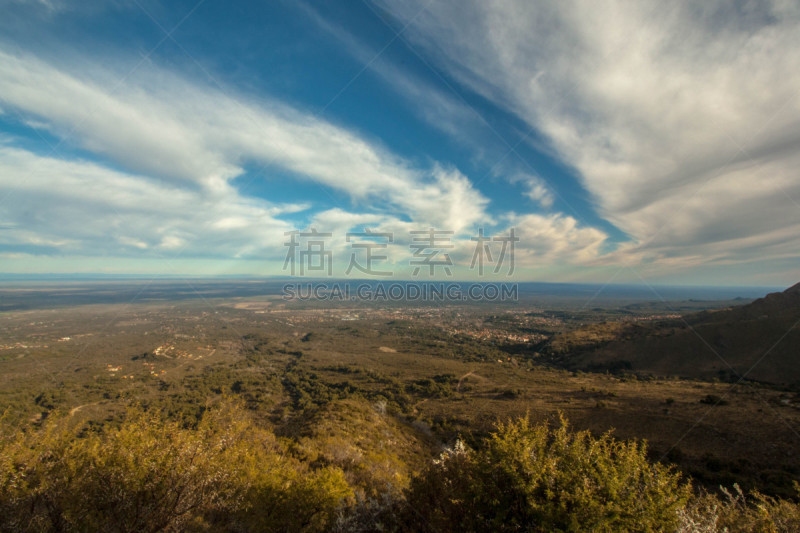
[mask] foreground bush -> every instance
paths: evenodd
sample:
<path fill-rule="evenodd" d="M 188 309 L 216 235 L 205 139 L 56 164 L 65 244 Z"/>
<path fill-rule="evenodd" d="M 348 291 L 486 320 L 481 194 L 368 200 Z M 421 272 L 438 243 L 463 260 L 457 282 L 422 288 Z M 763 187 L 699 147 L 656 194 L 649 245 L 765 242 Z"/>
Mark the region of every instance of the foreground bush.
<path fill-rule="evenodd" d="M 679 513 L 678 533 L 793 533 L 800 531 L 800 505 L 790 501 L 777 499 L 755 492 L 748 499 L 738 486 L 734 485 L 733 490 L 723 490 L 721 497 L 711 494 L 703 493 L 692 499 Z M 795 485 L 799 498 L 800 496 L 800 486 Z"/>
<path fill-rule="evenodd" d="M 691 487 L 669 468 L 648 462 L 644 444 L 617 441 L 607 434 L 596 439 L 587 432 L 571 432 L 563 420 L 560 427 L 552 429 L 547 425 L 531 425 L 526 418 L 499 426 L 481 450 L 473 451 L 459 443 L 454 449 L 446 453 L 423 475 L 414 481 L 408 499 L 410 514 L 418 530 L 452 531 L 662 531 L 677 527 L 678 513 L 690 496 Z"/>
<path fill-rule="evenodd" d="M 207 414 L 197 428 L 188 429 L 154 415 L 132 410 L 119 428 L 81 436 L 68 427 L 68 419 L 53 420 L 42 430 L 21 436 L 5 435 L 0 443 L 0 531 L 128 531 L 133 532 L 220 529 L 279 529 L 301 531 L 321 531 L 335 519 L 338 508 L 352 494 L 340 470 L 329 468 L 311 470 L 288 458 L 272 434 L 253 427 L 241 410 L 229 406 Z"/>
<path fill-rule="evenodd" d="M 41 429 L 20 433 L 0 425 L 0 531 L 93 531 L 116 532 L 195 531 L 438 531 L 677 531 L 681 533 L 800 532 L 800 505 L 755 493 L 747 497 L 736 487 L 720 497 L 708 493 L 692 494 L 690 485 L 668 467 L 648 462 L 644 444 L 570 431 L 563 419 L 560 426 L 532 425 L 527 418 L 500 425 L 475 451 L 459 443 L 411 480 L 409 488 L 374 491 L 389 478 L 380 468 L 358 468 L 346 475 L 336 445 L 332 451 L 328 425 L 319 425 L 321 433 L 303 436 L 300 445 L 287 446 L 272 433 L 249 422 L 248 414 L 234 405 L 225 405 L 206 412 L 197 427 L 187 428 L 159 415 L 132 409 L 120 425 L 92 433 L 75 426 L 70 417 L 52 417 Z M 329 419 L 338 427 L 346 423 L 342 417 Z"/>

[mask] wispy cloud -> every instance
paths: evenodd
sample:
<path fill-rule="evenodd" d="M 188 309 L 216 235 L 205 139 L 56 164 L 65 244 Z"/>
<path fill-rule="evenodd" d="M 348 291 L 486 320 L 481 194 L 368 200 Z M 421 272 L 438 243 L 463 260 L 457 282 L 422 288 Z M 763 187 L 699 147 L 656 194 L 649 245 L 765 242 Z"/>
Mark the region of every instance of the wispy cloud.
<path fill-rule="evenodd" d="M 302 210 L 308 206 L 293 204 L 274 205 L 255 199 L 241 197 L 232 191 L 211 196 L 200 190 L 193 190 L 114 170 L 87 161 L 65 161 L 0 144 L 0 182 L 9 199 L 0 205 L 0 220 L 5 220 L 2 246 L 23 249 L 33 254 L 55 252 L 60 255 L 173 257 L 177 254 L 192 257 L 269 257 L 282 248 L 283 232 L 292 228 L 277 216 Z"/>
<path fill-rule="evenodd" d="M 0 184 L 14 199 L 0 205 L 0 221 L 7 225 L 0 242 L 10 254 L 147 258 L 280 259 L 285 254 L 284 232 L 303 225 L 337 233 L 340 240 L 347 231 L 366 228 L 394 233 L 396 241 L 386 250 L 393 264 L 408 263 L 408 237 L 410 230 L 431 227 L 455 231 L 453 254 L 468 262 L 475 244 L 469 238 L 479 226 L 497 234 L 515 225 L 523 239 L 518 246 L 521 268 L 546 268 L 555 265 L 584 265 L 596 260 L 607 235 L 563 214 L 491 216 L 488 200 L 458 168 L 445 163 L 417 166 L 352 131 L 272 99 L 243 95 L 146 65 L 123 84 L 117 84 L 113 73 L 95 66 L 60 65 L 32 56 L 0 52 L 0 103 L 30 126 L 50 132 L 66 146 L 77 146 L 97 160 L 73 160 L 59 153 L 37 153 L 14 146 L 13 137 L 0 144 Z M 284 168 L 291 176 L 349 196 L 349 204 L 341 206 L 334 200 L 316 205 L 301 197 L 289 202 L 245 196 L 233 181 L 250 169 L 250 179 L 254 168 Z M 539 178 L 525 174 L 517 178 L 526 195 L 541 208 L 552 207 L 553 193 Z M 291 184 L 279 183 L 282 199 Z M 335 252 L 345 254 L 344 241 Z"/>
<path fill-rule="evenodd" d="M 11 4 L 26 5 L 45 9 L 49 12 L 55 12 L 63 9 L 63 4 L 57 0 L 0 0 L 0 7 L 4 4 Z"/>
<path fill-rule="evenodd" d="M 380 50 L 371 48 L 343 27 L 335 24 L 318 13 L 311 5 L 301 2 L 296 5 L 322 29 L 338 41 L 358 62 L 369 66 L 369 70 L 378 76 L 403 99 L 410 110 L 435 128 L 474 148 L 485 149 L 486 128 L 477 112 L 451 92 L 446 86 L 436 85 L 389 60 Z M 394 39 L 402 44 L 402 36 Z"/>
<path fill-rule="evenodd" d="M 517 115 L 548 138 L 564 162 L 576 168 L 603 216 L 631 236 L 634 241 L 606 260 L 661 265 L 665 268 L 702 267 L 701 256 L 711 261 L 743 262 L 777 260 L 798 249 L 800 230 L 800 180 L 796 171 L 800 158 L 795 148 L 800 140 L 800 26 L 800 8 L 796 3 L 775 1 L 747 3 L 711 2 L 548 2 L 509 1 L 436 3 L 408 29 L 414 43 L 459 81 Z M 408 21 L 423 2 L 382 2 L 377 3 L 403 21 Z"/>
<path fill-rule="evenodd" d="M 243 174 L 245 165 L 272 165 L 289 170 L 299 177 L 347 193 L 355 202 L 375 205 L 432 224 L 446 225 L 458 231 L 487 218 L 484 209 L 487 201 L 460 172 L 437 165 L 419 169 L 347 130 L 274 101 L 256 101 L 193 83 L 153 67 L 115 90 L 109 85 L 110 73 L 94 71 L 68 73 L 36 58 L 0 53 L 0 102 L 43 124 L 56 135 L 73 140 L 83 148 L 139 174 L 167 180 L 182 187 L 198 186 L 210 194 L 231 194 L 231 180 Z"/>
<path fill-rule="evenodd" d="M 554 200 L 554 196 L 552 191 L 548 184 L 542 179 L 537 176 L 526 174 L 515 174 L 508 180 L 512 183 L 519 184 L 523 189 L 523 194 L 536 204 L 544 208 L 548 208 L 552 207 Z"/>

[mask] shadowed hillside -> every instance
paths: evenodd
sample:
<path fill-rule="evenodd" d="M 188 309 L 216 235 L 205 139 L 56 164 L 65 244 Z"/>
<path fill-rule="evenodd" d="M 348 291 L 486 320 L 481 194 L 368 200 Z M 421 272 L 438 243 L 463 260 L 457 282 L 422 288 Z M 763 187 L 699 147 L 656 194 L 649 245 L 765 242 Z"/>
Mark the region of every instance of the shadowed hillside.
<path fill-rule="evenodd" d="M 550 354 L 555 361 L 568 367 L 590 370 L 629 371 L 661 375 L 732 380 L 745 379 L 789 386 L 800 386 L 800 283 L 783 292 L 770 294 L 747 305 L 718 311 L 706 311 L 689 315 L 684 318 L 648 324 L 634 323 L 625 324 L 611 323 L 591 326 L 556 336 L 549 345 Z"/>

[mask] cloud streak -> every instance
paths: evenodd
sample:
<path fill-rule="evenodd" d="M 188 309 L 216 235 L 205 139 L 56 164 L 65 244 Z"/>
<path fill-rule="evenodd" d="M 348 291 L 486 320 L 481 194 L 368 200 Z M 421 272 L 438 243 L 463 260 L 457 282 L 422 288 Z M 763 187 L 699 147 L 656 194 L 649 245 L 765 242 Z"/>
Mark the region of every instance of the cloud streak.
<path fill-rule="evenodd" d="M 74 76 L 31 56 L 20 57 L 0 52 L 0 102 L 43 124 L 56 136 L 74 139 L 84 149 L 100 155 L 134 172 L 167 180 L 182 187 L 200 187 L 209 194 L 231 195 L 232 179 L 243 174 L 246 164 L 281 167 L 297 176 L 343 192 L 360 204 L 372 203 L 426 223 L 445 225 L 459 231 L 486 217 L 484 210 L 487 201 L 458 170 L 436 166 L 427 169 L 415 168 L 383 148 L 370 143 L 347 130 L 274 101 L 253 101 L 229 96 L 230 92 L 203 87 L 153 67 L 137 72 L 136 78 L 115 88 L 109 72 L 89 71 Z"/>
<path fill-rule="evenodd" d="M 469 240 L 478 227 L 487 227 L 487 234 L 504 232 L 516 225 L 523 240 L 518 247 L 521 268 L 537 269 L 555 265 L 584 266 L 598 259 L 606 234 L 561 213 L 489 215 L 489 200 L 476 190 L 469 178 L 452 165 L 434 162 L 425 167 L 416 166 L 350 130 L 273 100 L 244 96 L 182 77 L 150 65 L 135 73 L 127 83 L 117 84 L 114 73 L 94 67 L 59 66 L 30 55 L 17 55 L 0 51 L 0 104 L 32 126 L 98 157 L 96 161 L 65 157 L 58 148 L 49 154 L 19 148 L 9 139 L 0 145 L 0 184 L 14 199 L 0 205 L 1 243 L 7 255 L 153 258 L 246 259 L 281 260 L 286 252 L 284 231 L 316 225 L 320 231 L 334 231 L 341 241 L 348 230 L 367 228 L 394 233 L 397 240 L 386 250 L 393 265 L 407 265 L 409 230 L 431 227 L 455 231 L 455 255 L 468 263 L 475 243 Z M 349 206 L 326 201 L 324 208 L 303 198 L 283 201 L 245 196 L 233 181 L 254 166 L 263 166 L 268 177 L 274 167 L 288 172 L 294 180 L 304 180 L 350 196 Z M 537 176 L 519 175 L 519 184 L 533 203 L 544 208 L 552 207 L 553 193 Z M 290 183 L 272 180 L 276 192 L 285 192 Z M 338 258 L 346 258 L 345 246 L 340 242 Z"/>
<path fill-rule="evenodd" d="M 66 161 L 7 146 L 0 145 L 0 179 L 10 199 L 0 205 L 0 220 L 14 221 L 2 235 L 2 245 L 24 250 L 31 254 L 141 256 L 172 258 L 177 254 L 199 257 L 266 257 L 281 247 L 284 232 L 292 228 L 276 217 L 302 210 L 307 206 L 294 204 L 272 205 L 260 200 L 243 198 L 230 191 L 226 197 L 205 195 L 203 191 L 188 189 L 113 170 L 87 161 Z"/>
<path fill-rule="evenodd" d="M 434 3 L 408 29 L 414 43 L 456 79 L 545 134 L 562 160 L 576 169 L 602 216 L 631 236 L 633 242 L 603 260 L 632 264 L 662 263 L 663 268 L 695 267 L 704 254 L 712 261 L 743 262 L 780 259 L 798 249 L 800 230 L 800 180 L 796 170 L 800 161 L 796 148 L 800 139 L 800 72 L 800 8 L 792 2 L 766 1 L 742 3 L 716 2 L 573 2 L 504 0 L 499 2 Z M 423 2 L 377 2 L 404 23 L 420 8 Z"/>

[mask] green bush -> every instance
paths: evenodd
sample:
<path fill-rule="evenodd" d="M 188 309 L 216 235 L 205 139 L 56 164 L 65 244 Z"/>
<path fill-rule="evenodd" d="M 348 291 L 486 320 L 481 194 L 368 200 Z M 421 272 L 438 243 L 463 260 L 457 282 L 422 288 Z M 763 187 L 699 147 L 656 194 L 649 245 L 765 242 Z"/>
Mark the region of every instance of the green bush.
<path fill-rule="evenodd" d="M 474 451 L 459 443 L 412 483 L 408 498 L 409 514 L 415 529 L 441 531 L 653 531 L 669 530 L 677 524 L 678 511 L 688 500 L 692 488 L 676 473 L 664 466 L 648 462 L 644 443 L 617 441 L 608 434 L 595 438 L 587 432 L 571 432 L 563 418 L 560 427 L 552 429 L 547 424 L 533 425 L 526 418 L 500 425 L 481 449 Z"/>
<path fill-rule="evenodd" d="M 153 412 L 133 408 L 112 425 L 79 425 L 67 414 L 52 413 L 38 429 L 0 424 L 0 531 L 112 531 L 409 531 L 676 531 L 681 533 L 800 532 L 800 504 L 755 493 L 746 496 L 737 488 L 720 496 L 702 492 L 693 496 L 690 485 L 668 467 L 647 461 L 645 444 L 571 431 L 563 418 L 560 425 L 533 424 L 526 418 L 498 425 L 497 431 L 471 449 L 459 441 L 418 476 L 413 475 L 419 443 L 403 430 L 404 425 L 356 400 L 338 400 L 316 411 L 309 430 L 289 443 L 250 421 L 250 411 L 230 402 L 204 409 L 197 425 L 187 425 Z"/>
<path fill-rule="evenodd" d="M 0 531 L 155 531 L 248 529 L 261 530 L 323 531 L 335 520 L 339 508 L 353 494 L 339 469 L 331 467 L 313 470 L 286 455 L 286 451 L 273 435 L 250 424 L 244 409 L 228 405 L 206 412 L 196 428 L 189 428 L 141 410 L 131 410 L 120 427 L 84 434 L 69 424 L 69 417 L 49 420 L 43 429 L 18 436 L 7 430 L 0 440 Z"/>

